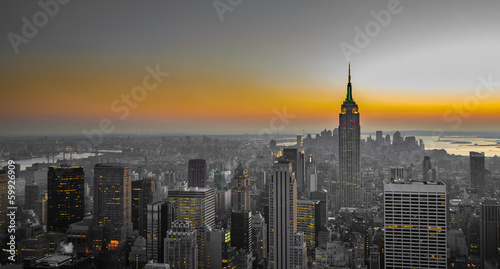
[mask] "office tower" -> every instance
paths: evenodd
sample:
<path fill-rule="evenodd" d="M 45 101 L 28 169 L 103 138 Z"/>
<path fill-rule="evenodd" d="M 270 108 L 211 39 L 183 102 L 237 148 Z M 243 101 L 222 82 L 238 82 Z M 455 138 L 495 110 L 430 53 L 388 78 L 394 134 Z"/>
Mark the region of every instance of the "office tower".
<path fill-rule="evenodd" d="M 480 251 L 481 263 L 484 269 L 485 267 L 485 263 L 489 260 L 493 259 L 498 258 L 498 250 L 500 242 L 499 240 L 500 232 L 500 205 L 497 199 L 491 198 L 483 198 L 480 207 Z"/>
<path fill-rule="evenodd" d="M 143 269 L 146 264 L 148 263 L 148 259 L 146 256 L 147 249 L 146 246 L 146 240 L 144 237 L 140 236 L 134 241 L 129 254 L 129 258 L 130 268 L 135 269 Z"/>
<path fill-rule="evenodd" d="M 390 178 L 394 180 L 405 180 L 407 177 L 406 169 L 403 167 L 392 167 L 390 168 L 391 176 Z"/>
<path fill-rule="evenodd" d="M 171 223 L 175 220 L 175 211 L 174 204 L 168 201 L 154 202 L 156 203 L 147 204 L 147 212 L 146 216 L 147 222 L 147 234 L 146 238 L 147 252 L 147 257 L 148 261 L 152 261 L 156 263 L 164 263 L 164 240 L 163 240 L 166 236 L 167 232 L 170 228 Z"/>
<path fill-rule="evenodd" d="M 383 132 L 381 131 L 376 131 L 376 142 L 379 143 L 383 142 L 384 138 L 383 137 Z"/>
<path fill-rule="evenodd" d="M 205 262 L 206 268 L 214 269 L 231 268 L 235 268 L 236 259 L 237 255 L 237 248 L 231 246 L 231 232 L 227 229 L 212 229 L 206 232 L 206 244 L 207 248 L 206 255 L 206 260 Z"/>
<path fill-rule="evenodd" d="M 305 243 L 303 240 L 303 233 L 296 237 L 297 233 L 297 185 L 292 168 L 292 163 L 286 158 L 281 157 L 274 163 L 272 175 L 269 187 L 269 214 L 270 218 L 269 222 L 270 236 L 270 268 L 291 268 L 295 264 L 303 262 L 302 258 L 306 253 Z M 302 252 L 298 251 L 302 248 Z"/>
<path fill-rule="evenodd" d="M 252 251 L 252 211 L 231 211 L 231 229 L 230 227 L 231 234 L 231 245 L 239 250 L 243 248 L 247 254 Z"/>
<path fill-rule="evenodd" d="M 264 171 L 257 171 L 257 188 L 260 189 L 265 189 L 265 188 L 267 184 L 266 176 L 266 172 Z"/>
<path fill-rule="evenodd" d="M 191 221 L 180 221 L 176 220 L 171 224 L 171 228 L 167 233 L 164 243 L 165 250 L 164 255 L 164 261 L 170 265 L 174 269 L 185 269 L 198 268 L 198 249 L 196 231 L 191 225 Z"/>
<path fill-rule="evenodd" d="M 8 193 L 8 179 L 6 171 L 0 169 L 0 233 L 5 228 L 8 226 L 7 223 L 7 215 Z"/>
<path fill-rule="evenodd" d="M 312 154 L 309 154 L 309 156 L 306 161 L 305 165 L 306 169 L 305 184 L 305 192 L 308 194 L 317 190 L 317 177 L 316 164 L 312 156 Z"/>
<path fill-rule="evenodd" d="M 339 196 L 340 207 L 358 207 L 362 206 L 361 191 L 362 191 L 360 170 L 360 117 L 357 105 L 352 96 L 352 89 L 350 71 L 350 65 L 349 67 L 349 77 L 347 89 L 347 96 L 341 107 L 341 112 L 339 115 L 339 167 L 340 191 Z"/>
<path fill-rule="evenodd" d="M 191 187 L 202 187 L 202 188 L 206 187 L 207 173 L 206 161 L 203 159 L 191 159 L 188 163 L 188 186 Z"/>
<path fill-rule="evenodd" d="M 441 182 L 418 181 L 406 183 L 399 181 L 389 181 L 384 184 L 384 212 L 385 234 L 384 243 L 385 269 L 398 268 L 446 268 L 447 262 L 447 218 L 446 185 Z"/>
<path fill-rule="evenodd" d="M 295 178 L 297 182 L 297 185 L 298 191 L 303 191 L 302 186 L 303 188 L 304 180 L 305 161 L 303 158 L 304 153 L 300 149 L 294 148 L 286 148 L 282 150 L 283 156 L 283 157 L 288 160 L 291 164 L 292 168 L 292 172 L 295 173 Z"/>
<path fill-rule="evenodd" d="M 353 268 L 360 268 L 365 265 L 365 245 L 364 238 L 359 232 L 355 232 L 354 231 L 352 240 L 353 244 L 353 253 L 352 251 L 353 259 Z"/>
<path fill-rule="evenodd" d="M 222 190 L 217 190 L 216 195 L 216 213 L 217 215 L 221 214 L 225 214 L 227 212 L 231 210 L 231 190 L 224 189 Z"/>
<path fill-rule="evenodd" d="M 147 206 L 148 204 L 157 202 L 158 198 L 158 193 L 156 189 L 156 182 L 152 177 L 147 177 L 141 180 L 132 181 L 132 216 L 133 230 L 137 230 L 141 236 L 146 236 L 147 228 Z"/>
<path fill-rule="evenodd" d="M 484 153 L 472 152 L 471 150 L 469 159 L 470 167 L 470 177 L 471 187 L 476 189 L 481 192 L 484 192 L 485 184 L 485 158 Z"/>
<path fill-rule="evenodd" d="M 254 256 L 256 256 L 258 260 L 267 259 L 267 225 L 263 216 L 258 212 L 253 218 L 252 223 L 253 227 L 252 228 L 252 247 Z"/>
<path fill-rule="evenodd" d="M 71 224 L 70 225 L 66 232 L 67 239 L 67 243 L 72 243 L 74 252 L 80 255 L 84 255 L 89 253 L 92 247 L 92 235 L 93 229 L 92 227 L 94 222 L 93 219 L 94 217 L 91 215 L 83 218 L 83 220 L 75 223 Z"/>
<path fill-rule="evenodd" d="M 316 191 L 312 192 L 311 191 L 310 199 L 313 200 L 319 200 L 320 211 L 319 216 L 320 224 L 323 225 L 327 225 L 328 221 L 328 213 L 329 197 L 328 192 L 326 189 L 322 188 Z"/>
<path fill-rule="evenodd" d="M 216 171 L 214 174 L 214 180 L 215 186 L 217 189 L 218 190 L 223 190 L 226 186 L 225 176 L 225 172 L 223 171 Z"/>
<path fill-rule="evenodd" d="M 196 230 L 198 250 L 198 263 L 201 268 L 205 268 L 205 253 L 206 249 L 205 240 L 205 234 L 210 228 L 215 227 L 215 196 L 216 188 L 209 188 L 187 187 L 189 188 L 178 190 L 172 190 L 168 192 L 168 197 L 169 201 L 175 203 L 176 207 L 176 219 L 182 221 L 189 221 L 192 228 Z"/>
<path fill-rule="evenodd" d="M 232 205 L 232 210 L 237 211 L 246 211 L 251 210 L 250 191 L 250 177 L 247 168 L 240 162 L 235 172 L 235 175 L 233 179 L 233 184 L 231 201 Z"/>
<path fill-rule="evenodd" d="M 304 239 L 306 243 L 307 251 L 309 256 L 312 256 L 317 245 L 317 236 L 321 226 L 320 219 L 320 200 L 297 200 L 297 230 L 304 233 Z"/>
<path fill-rule="evenodd" d="M 25 187 L 25 195 L 26 193 L 24 208 L 27 209 L 33 209 L 35 210 L 38 206 L 39 208 L 38 203 L 40 203 L 40 198 L 41 194 L 40 190 L 40 186 L 35 183 L 31 184 L 27 184 Z"/>
<path fill-rule="evenodd" d="M 127 237 L 131 235 L 132 231 L 131 202 L 131 188 L 130 167 L 117 164 L 96 164 L 94 168 L 94 220 L 95 238 L 93 246 L 94 251 L 98 252 L 103 249 L 112 250 L 116 250 L 121 249 L 125 245 Z M 122 262 L 119 256 L 114 256 L 118 259 L 115 264 L 119 264 Z"/>
<path fill-rule="evenodd" d="M 432 177 L 433 170 L 432 169 L 431 163 L 430 156 L 424 156 L 423 165 L 422 164 L 423 170 L 422 172 L 423 176 L 423 181 L 428 181 L 433 180 Z"/>
<path fill-rule="evenodd" d="M 71 223 L 77 222 L 82 220 L 84 216 L 84 173 L 82 167 L 72 166 L 55 166 L 53 167 L 49 167 L 47 183 L 48 185 L 48 198 L 47 202 L 48 206 L 48 219 L 47 230 L 65 233 Z"/>

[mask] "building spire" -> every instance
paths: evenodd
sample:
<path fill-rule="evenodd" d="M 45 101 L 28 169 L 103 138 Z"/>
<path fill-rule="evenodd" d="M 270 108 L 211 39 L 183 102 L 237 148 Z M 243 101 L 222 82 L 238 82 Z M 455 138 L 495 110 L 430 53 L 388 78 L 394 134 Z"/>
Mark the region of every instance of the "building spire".
<path fill-rule="evenodd" d="M 349 61 L 348 74 L 348 81 L 347 96 L 345 102 L 354 102 L 353 98 L 352 97 L 352 87 L 351 82 L 350 67 L 350 63 Z"/>
<path fill-rule="evenodd" d="M 350 68 L 350 63 L 349 61 L 349 66 L 348 71 L 349 69 L 348 74 L 349 74 L 348 77 L 348 81 L 349 85 L 351 81 Z"/>

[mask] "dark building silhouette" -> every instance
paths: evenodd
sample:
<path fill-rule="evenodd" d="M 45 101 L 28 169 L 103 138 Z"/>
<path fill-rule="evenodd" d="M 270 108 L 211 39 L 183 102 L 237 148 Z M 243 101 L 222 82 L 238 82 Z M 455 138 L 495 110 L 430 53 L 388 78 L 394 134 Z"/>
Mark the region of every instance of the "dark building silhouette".
<path fill-rule="evenodd" d="M 145 237 L 147 229 L 147 218 L 146 220 L 147 212 L 147 206 L 148 204 L 157 202 L 157 198 L 156 181 L 150 177 L 143 178 L 145 179 L 132 182 L 132 214 L 133 230 L 138 230 L 140 235 Z"/>
<path fill-rule="evenodd" d="M 7 228 L 7 212 L 6 214 L 8 199 L 8 178 L 5 170 L 0 170 L 0 231 L 2 231 L 6 226 Z"/>
<path fill-rule="evenodd" d="M 164 240 L 170 227 L 172 222 L 175 221 L 175 211 L 174 204 L 168 201 L 154 202 L 156 203 L 147 204 L 147 235 L 146 239 L 147 255 L 147 260 L 152 261 L 156 263 L 164 263 Z"/>
<path fill-rule="evenodd" d="M 131 199 L 131 186 L 130 167 L 117 164 L 97 164 L 94 168 L 94 235 L 93 246 L 94 256 L 98 256 L 97 263 L 102 268 L 123 268 L 125 265 L 125 251 L 127 244 L 127 238 L 132 234 Z"/>
<path fill-rule="evenodd" d="M 471 150 L 469 158 L 470 168 L 470 178 L 471 186 L 479 191 L 484 192 L 485 184 L 485 158 L 484 153 L 472 152 Z"/>
<path fill-rule="evenodd" d="M 240 249 L 244 249 L 248 253 L 252 253 L 252 215 L 251 211 L 237 212 L 232 211 L 231 214 L 231 245 L 239 250 Z"/>
<path fill-rule="evenodd" d="M 188 163 L 188 186 L 191 187 L 202 187 L 202 188 L 206 187 L 207 174 L 207 170 L 206 161 L 203 159 L 191 159 Z"/>
<path fill-rule="evenodd" d="M 65 233 L 70 224 L 83 220 L 84 214 L 84 172 L 82 167 L 74 166 L 55 166 L 49 167 L 47 180 L 48 186 L 48 198 L 47 203 L 48 207 L 47 214 L 47 230 L 50 231 Z"/>
<path fill-rule="evenodd" d="M 485 262 L 489 260 L 498 258 L 498 249 L 500 245 L 499 237 L 500 221 L 500 205 L 497 199 L 491 198 L 483 198 L 483 199 L 480 205 L 480 251 L 481 263 L 484 269 Z"/>

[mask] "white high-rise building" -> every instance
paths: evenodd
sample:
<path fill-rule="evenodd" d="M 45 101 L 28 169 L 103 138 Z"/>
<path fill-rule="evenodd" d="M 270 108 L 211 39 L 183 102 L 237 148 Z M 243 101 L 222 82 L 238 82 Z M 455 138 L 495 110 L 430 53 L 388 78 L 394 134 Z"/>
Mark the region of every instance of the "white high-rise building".
<path fill-rule="evenodd" d="M 402 268 L 446 268 L 447 262 L 447 217 L 446 185 L 442 182 L 421 181 L 409 182 L 399 180 L 384 183 L 384 212 L 385 234 L 384 246 L 385 262 L 385 268 L 389 269 Z"/>
<path fill-rule="evenodd" d="M 270 218 L 269 222 L 270 236 L 270 268 L 278 269 L 299 268 L 306 268 L 306 246 L 302 233 L 297 234 L 297 182 L 294 175 L 290 161 L 281 156 L 275 163 L 273 167 L 273 172 L 270 183 L 269 190 L 269 212 Z"/>

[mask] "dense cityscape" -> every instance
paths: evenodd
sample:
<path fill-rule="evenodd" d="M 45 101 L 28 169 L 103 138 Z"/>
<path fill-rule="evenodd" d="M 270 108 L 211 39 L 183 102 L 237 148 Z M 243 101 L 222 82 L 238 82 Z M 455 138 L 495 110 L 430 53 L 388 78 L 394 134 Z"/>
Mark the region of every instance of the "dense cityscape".
<path fill-rule="evenodd" d="M 349 67 L 347 94 L 340 108 L 338 128 L 307 135 L 274 134 L 252 135 L 104 135 L 97 147 L 81 148 L 83 137 L 32 137 L 3 139 L 0 150 L 2 157 L 0 222 L 2 251 L 1 262 L 15 268 L 373 268 L 498 268 L 499 232 L 499 196 L 500 158 L 470 151 L 469 156 L 449 154 L 444 150 L 426 150 L 426 145 L 418 137 L 380 131 L 361 140 L 362 111 L 355 102 Z M 23 160 L 42 160 L 28 165 L 15 162 Z M 450 143 L 467 143 L 450 139 Z"/>

